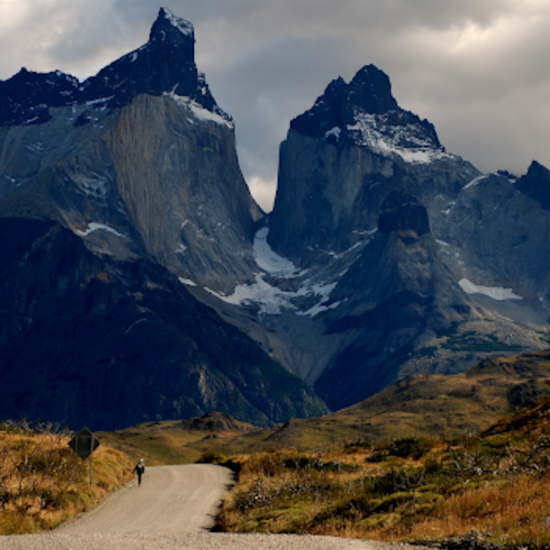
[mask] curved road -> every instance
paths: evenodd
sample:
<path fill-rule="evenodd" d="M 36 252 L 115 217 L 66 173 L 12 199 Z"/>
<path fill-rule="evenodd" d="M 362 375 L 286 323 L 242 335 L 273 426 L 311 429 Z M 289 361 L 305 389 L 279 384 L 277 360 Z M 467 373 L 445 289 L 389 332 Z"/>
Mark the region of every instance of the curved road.
<path fill-rule="evenodd" d="M 139 488 L 135 480 L 108 497 L 95 509 L 79 518 L 69 521 L 50 533 L 37 535 L 25 535 L 0 537 L 0 550 L 201 550 L 390 550 L 398 546 L 385 543 L 328 537 L 281 535 L 249 535 L 209 533 L 218 506 L 224 494 L 231 484 L 231 472 L 219 466 L 201 464 L 179 466 L 148 467 Z"/>

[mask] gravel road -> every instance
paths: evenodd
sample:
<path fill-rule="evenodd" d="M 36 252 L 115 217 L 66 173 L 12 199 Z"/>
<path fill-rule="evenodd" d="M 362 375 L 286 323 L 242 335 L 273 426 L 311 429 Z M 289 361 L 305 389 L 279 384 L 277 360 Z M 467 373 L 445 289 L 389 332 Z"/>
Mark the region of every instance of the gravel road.
<path fill-rule="evenodd" d="M 233 534 L 212 533 L 208 532 L 223 494 L 231 484 L 231 474 L 227 469 L 212 465 L 194 464 L 195 465 L 148 467 L 139 488 L 135 480 L 114 494 L 109 496 L 95 509 L 79 518 L 69 521 L 49 534 L 9 536 L 0 537 L 0 550 L 220 550 L 390 550 L 405 549 L 406 545 L 393 545 L 384 543 L 327 537 L 285 535 Z"/>

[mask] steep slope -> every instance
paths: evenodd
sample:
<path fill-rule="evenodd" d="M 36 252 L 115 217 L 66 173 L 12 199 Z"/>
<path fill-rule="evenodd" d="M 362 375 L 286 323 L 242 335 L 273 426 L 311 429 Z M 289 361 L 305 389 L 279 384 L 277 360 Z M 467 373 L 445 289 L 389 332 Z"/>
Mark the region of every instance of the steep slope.
<path fill-rule="evenodd" d="M 113 63 L 83 83 L 59 72 L 41 75 L 24 71 L 0 85 L 0 212 L 2 257 L 0 346 L 1 416 L 60 421 L 77 428 L 83 422 L 93 429 L 120 427 L 148 419 L 183 418 L 216 409 L 265 425 L 296 415 L 320 414 L 327 409 L 301 380 L 266 355 L 254 342 L 187 293 L 196 280 L 218 291 L 253 278 L 254 259 L 251 245 L 257 221 L 264 215 L 251 198 L 236 159 L 233 121 L 215 103 L 194 61 L 193 25 L 161 8 L 147 44 Z"/>
<path fill-rule="evenodd" d="M 1 304 L 0 417 L 56 421 L 75 427 L 85 424 L 93 428 L 114 429 L 144 421 L 166 418 L 184 418 L 213 410 L 220 410 L 262 425 L 290 417 L 322 413 L 324 409 L 306 385 L 268 357 L 247 337 L 217 317 L 215 313 L 192 298 L 175 277 L 155 262 L 140 260 L 125 263 L 92 254 L 78 237 L 55 223 L 9 218 L 0 219 L 0 253 L 2 257 L 0 293 Z"/>

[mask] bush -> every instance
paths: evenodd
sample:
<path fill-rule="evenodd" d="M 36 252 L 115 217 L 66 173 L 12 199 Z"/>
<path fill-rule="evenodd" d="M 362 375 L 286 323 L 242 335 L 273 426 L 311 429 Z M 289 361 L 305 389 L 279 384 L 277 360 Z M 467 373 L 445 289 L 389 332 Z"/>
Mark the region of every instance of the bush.
<path fill-rule="evenodd" d="M 407 437 L 394 440 L 390 445 L 388 451 L 390 455 L 402 458 L 410 458 L 419 459 L 425 454 L 426 450 L 423 446 L 420 439 L 413 437 Z"/>

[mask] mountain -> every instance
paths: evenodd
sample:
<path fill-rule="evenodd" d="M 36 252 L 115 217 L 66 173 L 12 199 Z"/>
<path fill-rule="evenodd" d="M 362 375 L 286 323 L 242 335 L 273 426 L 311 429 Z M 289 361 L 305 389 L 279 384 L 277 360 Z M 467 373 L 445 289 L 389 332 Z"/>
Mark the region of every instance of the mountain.
<path fill-rule="evenodd" d="M 272 285 L 284 289 L 296 311 L 293 317 L 287 310 L 263 323 L 270 327 L 269 340 L 275 355 L 312 384 L 333 410 L 351 405 L 412 373 L 457 373 L 490 355 L 546 347 L 547 330 L 546 292 L 549 287 L 544 266 L 548 216 L 537 200 L 521 189 L 543 188 L 545 169 L 530 170 L 526 177 L 538 183 L 514 183 L 506 173 L 483 175 L 468 162 L 444 149 L 432 124 L 401 108 L 392 94 L 389 77 L 370 64 L 359 71 L 349 84 L 340 78 L 332 82 L 309 110 L 292 120 L 287 138 L 281 145 L 278 187 L 273 213 L 269 214 L 267 242 L 277 254 L 292 261 L 296 270 Z M 319 292 L 314 302 L 312 288 Z"/>
<path fill-rule="evenodd" d="M 293 119 L 282 146 L 275 209 L 267 215 L 255 204 L 240 170 L 235 147 L 234 120 L 218 106 L 195 62 L 193 25 L 162 7 L 145 45 L 121 57 L 84 82 L 60 72 L 41 74 L 24 70 L 0 84 L 0 252 L 3 258 L 0 286 L 0 417 L 18 416 L 107 429 L 156 419 L 186 418 L 217 410 L 243 421 L 264 425 L 348 407 L 413 374 L 450 374 L 462 372 L 490 356 L 544 348 L 549 342 L 550 282 L 547 270 L 550 172 L 535 161 L 520 179 L 503 171 L 487 175 L 443 147 L 433 124 L 400 107 L 392 93 L 390 78 L 373 64 L 362 67 L 350 82 L 334 79 L 310 109 Z"/>
<path fill-rule="evenodd" d="M 262 351 L 258 345 L 188 293 L 195 277 L 213 289 L 232 287 L 234 281 L 253 278 L 251 240 L 262 213 L 250 195 L 237 163 L 233 122 L 214 101 L 194 61 L 193 26 L 162 8 L 146 45 L 121 58 L 81 84 L 73 77 L 59 73 L 40 75 L 23 71 L 0 86 L 3 125 L 0 129 L 0 227 L 2 255 L 0 353 L 1 402 L 0 416 L 58 421 L 73 427 L 115 428 L 150 419 L 187 417 L 217 409 L 263 425 L 291 417 L 324 413 L 325 406 L 305 383 Z"/>

